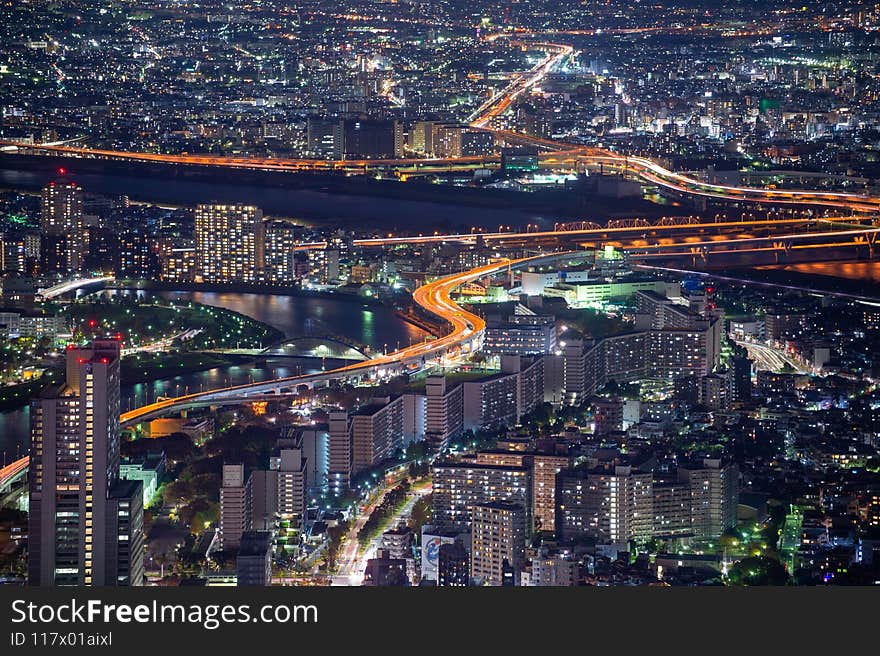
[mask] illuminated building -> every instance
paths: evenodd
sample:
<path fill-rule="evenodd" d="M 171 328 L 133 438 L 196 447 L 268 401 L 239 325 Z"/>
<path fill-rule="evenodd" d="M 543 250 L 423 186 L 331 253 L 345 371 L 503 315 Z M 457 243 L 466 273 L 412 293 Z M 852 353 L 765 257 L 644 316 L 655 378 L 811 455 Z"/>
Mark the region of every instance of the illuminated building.
<path fill-rule="evenodd" d="M 254 282 L 260 279 L 264 250 L 264 229 L 261 210 L 253 206 L 239 205 L 197 205 L 195 216 L 196 254 L 201 281 L 209 283 Z"/>
<path fill-rule="evenodd" d="M 402 524 L 394 528 L 390 529 L 382 533 L 382 548 L 388 550 L 390 557 L 398 559 L 412 559 L 413 555 L 412 547 L 413 539 L 413 533 L 406 525 Z"/>
<path fill-rule="evenodd" d="M 519 503 L 530 516 L 532 487 L 530 466 L 480 464 L 471 462 L 455 463 L 438 463 L 433 466 L 433 523 L 442 531 L 466 531 L 470 529 L 471 519 L 471 508 L 476 504 L 498 501 Z M 531 519 L 525 524 L 531 533 Z"/>
<path fill-rule="evenodd" d="M 76 272 L 81 268 L 84 255 L 87 251 L 87 245 L 83 237 L 83 193 L 79 185 L 69 182 L 58 181 L 50 183 L 42 189 L 41 208 L 41 230 L 43 237 L 42 257 L 44 270 L 67 273 Z"/>
<path fill-rule="evenodd" d="M 464 425 L 465 429 L 500 425 L 504 424 L 514 425 L 518 419 L 518 374 L 500 374 L 478 381 L 467 381 L 462 383 L 463 393 Z"/>
<path fill-rule="evenodd" d="M 341 119 L 322 119 L 318 117 L 309 117 L 307 124 L 307 149 L 309 154 L 315 157 L 325 159 L 341 159 L 344 151 L 343 123 Z"/>
<path fill-rule="evenodd" d="M 556 477 L 559 472 L 569 467 L 571 459 L 567 456 L 537 453 L 533 456 L 532 461 L 534 520 L 536 531 L 554 531 L 556 526 Z"/>
<path fill-rule="evenodd" d="M 720 334 L 723 322 L 717 319 L 705 319 L 694 322 L 693 327 L 653 329 L 608 337 L 594 344 L 590 341 L 568 340 L 564 348 L 565 366 L 565 390 L 569 403 L 578 403 L 610 380 L 627 382 L 651 378 L 671 380 L 689 375 L 704 376 L 712 372 L 720 360 Z"/>
<path fill-rule="evenodd" d="M 408 134 L 408 148 L 417 153 L 429 155 L 434 152 L 433 136 L 436 122 L 432 121 L 417 121 L 411 127 Z"/>
<path fill-rule="evenodd" d="M 349 119 L 344 121 L 343 128 L 343 151 L 346 158 L 383 159 L 402 157 L 403 139 L 402 126 L 398 121 L 363 119 Z"/>
<path fill-rule="evenodd" d="M 397 449 L 406 445 L 406 425 L 414 423 L 413 418 L 408 416 L 414 408 L 412 403 L 406 403 L 411 395 L 404 395 L 393 398 L 389 397 L 375 398 L 368 404 L 360 408 L 350 416 L 343 412 L 330 413 L 329 448 L 329 471 L 328 475 L 331 491 L 335 494 L 347 488 L 353 476 L 392 456 Z"/>
<path fill-rule="evenodd" d="M 270 471 L 274 472 L 277 480 L 276 486 L 277 492 L 277 511 L 282 519 L 293 521 L 296 525 L 300 525 L 305 514 L 307 481 L 307 459 L 304 454 L 301 436 L 298 440 L 279 440 L 278 448 L 270 460 Z"/>
<path fill-rule="evenodd" d="M 278 284 L 291 284 L 297 278 L 295 268 L 295 247 L 296 239 L 294 227 L 282 222 L 274 221 L 266 224 L 265 233 L 265 240 L 264 257 L 262 265 L 263 269 L 263 275 L 266 281 Z"/>
<path fill-rule="evenodd" d="M 553 316 L 529 315 L 512 315 L 503 321 L 493 321 L 487 326 L 484 337 L 484 351 L 491 354 L 508 355 L 549 354 L 555 352 L 557 345 L 555 321 Z"/>
<path fill-rule="evenodd" d="M 587 536 L 617 545 L 632 540 L 643 542 L 655 537 L 689 536 L 699 539 L 715 539 L 728 528 L 735 526 L 739 491 L 739 470 L 735 464 L 726 464 L 716 459 L 706 459 L 699 463 L 678 468 L 670 479 L 655 478 L 653 472 L 644 472 L 627 465 L 618 465 L 613 467 L 579 468 L 564 470 L 557 475 L 556 533 L 564 539 Z"/>
<path fill-rule="evenodd" d="M 125 230 L 119 238 L 117 275 L 122 278 L 152 280 L 159 276 L 159 264 L 150 237 L 141 229 Z"/>
<path fill-rule="evenodd" d="M 441 444 L 461 431 L 463 426 L 463 389 L 460 384 L 447 388 L 445 376 L 428 376 L 426 380 L 425 419 L 425 437 L 433 442 Z"/>
<path fill-rule="evenodd" d="M 50 183 L 42 189 L 41 218 L 41 230 L 47 234 L 64 234 L 78 231 L 82 229 L 83 221 L 83 193 L 81 187 L 75 183 L 59 181 Z"/>
<path fill-rule="evenodd" d="M 161 256 L 161 277 L 162 281 L 179 282 L 193 282 L 196 276 L 198 261 L 194 239 L 179 239 Z"/>
<path fill-rule="evenodd" d="M 736 464 L 726 463 L 714 458 L 706 458 L 702 462 L 678 468 L 678 479 L 688 484 L 691 492 L 691 525 L 693 533 L 699 538 L 715 538 L 728 528 L 736 526 L 738 499 L 740 486 L 739 477 L 739 469 Z"/>
<path fill-rule="evenodd" d="M 579 575 L 578 564 L 574 561 L 569 553 L 552 553 L 546 547 L 542 547 L 536 556 L 531 562 L 531 571 L 529 577 L 529 585 L 537 587 L 571 587 L 578 585 Z"/>
<path fill-rule="evenodd" d="M 48 586 L 141 585 L 143 580 L 143 505 L 141 481 L 120 481 L 119 371 L 120 347 L 116 340 L 96 340 L 90 346 L 68 348 L 66 354 L 66 381 L 48 388 L 31 405 L 31 438 L 28 580 L 31 585 Z"/>
<path fill-rule="evenodd" d="M 511 567 L 515 577 L 523 569 L 525 561 L 525 546 L 527 534 L 527 513 L 521 504 L 496 501 L 472 505 L 471 577 L 477 584 L 500 586 L 503 582 L 505 565 Z"/>
<path fill-rule="evenodd" d="M 351 478 L 352 459 L 351 422 L 347 411 L 329 413 L 328 452 L 328 490 L 331 495 L 339 496 L 348 490 Z"/>
<path fill-rule="evenodd" d="M 637 471 L 628 466 L 617 466 L 612 469 L 578 469 L 562 471 L 558 476 L 557 507 L 557 533 L 565 539 L 588 536 L 613 544 L 622 544 L 632 540 L 650 540 L 653 527 L 652 474 Z"/>

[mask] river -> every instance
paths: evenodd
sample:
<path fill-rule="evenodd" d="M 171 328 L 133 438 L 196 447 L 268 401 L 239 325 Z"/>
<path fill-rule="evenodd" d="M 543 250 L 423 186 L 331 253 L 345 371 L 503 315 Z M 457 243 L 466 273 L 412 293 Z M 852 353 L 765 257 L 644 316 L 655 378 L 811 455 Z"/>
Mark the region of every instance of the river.
<path fill-rule="evenodd" d="M 367 306 L 357 300 L 249 293 L 161 292 L 160 296 L 167 299 L 189 299 L 203 304 L 221 306 L 257 319 L 284 332 L 288 338 L 309 335 L 338 335 L 375 348 L 392 350 L 423 339 L 425 332 L 400 318 L 390 309 L 379 306 Z M 267 360 L 265 367 L 235 366 L 221 368 L 145 383 L 122 386 L 121 405 L 123 411 L 145 404 L 160 396 L 170 396 L 228 385 L 319 371 L 323 363 L 311 358 L 281 358 Z M 29 408 L 25 407 L 0 413 L 0 465 L 24 454 L 29 443 Z M 328 360 L 324 366 L 332 368 L 343 363 Z M 142 295 L 146 292 L 122 292 Z"/>
<path fill-rule="evenodd" d="M 205 181 L 178 179 L 146 180 L 134 176 L 79 173 L 71 177 L 87 192 L 109 196 L 125 195 L 136 201 L 161 205 L 189 207 L 208 202 L 234 203 L 243 202 L 257 205 L 268 215 L 286 217 L 303 221 L 360 228 L 366 225 L 397 229 L 414 229 L 452 231 L 467 231 L 473 226 L 496 230 L 499 225 L 525 226 L 531 222 L 552 230 L 553 220 L 539 211 L 514 207 L 481 207 L 453 201 L 439 202 L 376 195 L 362 196 L 309 189 L 289 189 L 243 184 L 222 184 Z M 55 171 L 16 170 L 3 167 L 0 162 L 0 188 L 21 191 L 37 192 L 49 182 L 58 177 Z"/>
<path fill-rule="evenodd" d="M 770 269 L 774 268 L 801 273 L 825 276 L 870 282 L 880 282 L 880 261 L 831 261 L 825 262 L 799 263 L 766 268 Z"/>

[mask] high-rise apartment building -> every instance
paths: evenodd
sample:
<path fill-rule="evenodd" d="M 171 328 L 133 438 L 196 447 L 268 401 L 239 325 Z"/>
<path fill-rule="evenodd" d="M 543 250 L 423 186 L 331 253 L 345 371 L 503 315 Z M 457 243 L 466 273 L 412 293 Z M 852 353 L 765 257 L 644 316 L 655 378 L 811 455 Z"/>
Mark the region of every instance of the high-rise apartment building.
<path fill-rule="evenodd" d="M 544 454 L 534 454 L 532 459 L 533 467 L 533 486 L 534 522 L 536 531 L 554 531 L 556 526 L 556 475 L 570 466 L 570 459 L 567 455 Z"/>
<path fill-rule="evenodd" d="M 533 355 L 554 353 L 557 348 L 557 337 L 554 317 L 543 315 L 518 315 L 514 314 L 503 320 L 493 320 L 489 322 L 485 331 L 483 350 L 488 353 L 503 355 Z"/>
<path fill-rule="evenodd" d="M 522 466 L 481 464 L 473 462 L 438 463 L 433 466 L 433 523 L 440 531 L 458 531 L 465 532 L 470 529 L 472 507 L 477 504 L 502 501 L 520 504 L 528 516 L 526 525 L 530 535 L 532 524 L 531 519 L 532 495 L 531 468 L 528 464 Z"/>
<path fill-rule="evenodd" d="M 295 253 L 296 233 L 292 225 L 279 221 L 274 221 L 266 224 L 263 269 L 263 273 L 265 280 L 273 283 L 285 285 L 291 284 L 296 279 L 295 264 Z"/>
<path fill-rule="evenodd" d="M 616 466 L 611 469 L 579 469 L 564 471 L 558 475 L 557 508 L 557 532 L 565 539 L 586 535 L 614 544 L 623 544 L 633 540 L 650 540 L 653 528 L 652 473 L 635 470 L 629 466 Z"/>
<path fill-rule="evenodd" d="M 518 393 L 518 374 L 508 374 L 503 373 L 477 381 L 467 381 L 462 383 L 463 391 L 463 416 L 465 429 L 473 429 L 491 426 L 505 425 L 514 426 L 519 418 Z"/>
<path fill-rule="evenodd" d="M 66 379 L 64 383 L 45 389 L 31 405 L 31 431 L 32 441 L 29 486 L 29 583 L 42 586 L 141 585 L 143 581 L 143 514 L 140 482 L 120 481 L 120 386 L 119 379 L 120 345 L 116 340 L 95 340 L 90 346 L 69 347 L 66 352 Z"/>
<path fill-rule="evenodd" d="M 81 187 L 75 183 L 63 181 L 54 181 L 43 188 L 41 202 L 41 228 L 43 242 L 41 250 L 42 267 L 44 271 L 50 272 L 71 273 L 79 271 L 83 264 L 83 260 L 88 251 L 88 245 L 84 238 L 83 215 L 83 193 Z"/>
<path fill-rule="evenodd" d="M 527 517 L 525 509 L 520 504 L 497 501 L 472 505 L 471 578 L 481 585 L 500 586 L 504 581 L 504 572 L 506 568 L 512 568 L 515 577 L 522 571 L 525 560 L 525 547 L 527 535 Z"/>
<path fill-rule="evenodd" d="M 75 183 L 63 181 L 54 181 L 42 188 L 41 209 L 41 230 L 44 234 L 59 235 L 80 232 L 83 227 L 83 192 L 81 187 Z"/>
<path fill-rule="evenodd" d="M 122 232 L 119 236 L 118 250 L 117 275 L 122 278 L 152 280 L 160 275 L 160 266 L 158 258 L 154 251 L 152 241 L 144 229 L 130 229 Z"/>
<path fill-rule="evenodd" d="M 739 490 L 739 467 L 733 463 L 725 463 L 716 458 L 705 458 L 702 462 L 677 468 L 679 479 L 688 484 L 690 491 L 691 525 L 694 535 L 699 538 L 715 538 L 725 530 L 736 525 Z"/>
<path fill-rule="evenodd" d="M 163 281 L 180 282 L 193 282 L 196 277 L 198 266 L 198 259 L 194 239 L 180 238 L 175 240 L 161 255 L 160 260 L 161 271 L 160 276 Z"/>
<path fill-rule="evenodd" d="M 283 440 L 270 460 L 270 471 L 274 471 L 277 478 L 277 512 L 282 519 L 291 521 L 300 526 L 304 517 L 306 505 L 307 473 L 307 459 L 304 455 L 302 441 L 297 441 L 291 444 L 287 440 Z"/>
<path fill-rule="evenodd" d="M 698 539 L 714 539 L 736 524 L 737 503 L 739 492 L 739 472 L 736 464 L 726 464 L 717 459 L 706 459 L 701 463 L 680 467 L 672 478 L 655 478 L 653 473 L 640 471 L 630 466 L 566 469 L 557 475 L 556 514 L 557 534 L 564 539 L 588 536 L 610 543 L 623 544 L 632 540 L 643 542 L 653 537 L 690 537 Z"/>
<path fill-rule="evenodd" d="M 350 485 L 352 466 L 351 419 L 346 411 L 329 412 L 328 449 L 328 490 L 331 495 L 338 496 L 346 492 Z"/>
<path fill-rule="evenodd" d="M 220 494 L 220 522 L 219 541 L 221 549 L 237 549 L 241 542 L 242 536 L 250 527 L 250 513 L 248 505 L 250 497 L 249 480 L 245 479 L 243 463 L 223 464 Z"/>
<path fill-rule="evenodd" d="M 254 282 L 261 279 L 264 256 L 265 236 L 262 211 L 256 207 L 245 205 L 218 205 L 198 205 L 195 212 L 195 228 L 197 265 L 201 281 L 209 283 Z"/>
<path fill-rule="evenodd" d="M 451 387 L 447 386 L 445 376 L 427 376 L 425 383 L 425 437 L 435 443 L 442 444 L 459 433 L 463 428 L 464 409 L 463 404 L 463 389 L 460 384 Z"/>
<path fill-rule="evenodd" d="M 351 418 L 352 476 L 392 456 L 396 449 L 403 446 L 403 430 L 404 398 L 400 396 L 393 399 L 389 397 L 376 398 L 370 403 L 358 409 Z"/>

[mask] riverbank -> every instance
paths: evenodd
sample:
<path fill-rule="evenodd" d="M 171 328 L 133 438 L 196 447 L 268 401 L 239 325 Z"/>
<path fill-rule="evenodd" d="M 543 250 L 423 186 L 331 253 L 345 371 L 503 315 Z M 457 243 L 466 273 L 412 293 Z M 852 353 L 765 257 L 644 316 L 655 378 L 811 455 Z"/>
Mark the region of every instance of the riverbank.
<path fill-rule="evenodd" d="M 26 405 L 46 386 L 60 382 L 64 377 L 64 369 L 47 369 L 42 376 L 35 380 L 25 383 L 0 387 L 0 411 L 18 408 Z"/>
<path fill-rule="evenodd" d="M 279 285 L 275 283 L 247 283 L 243 282 L 225 283 L 206 283 L 155 281 L 139 279 L 119 279 L 104 287 L 109 290 L 165 292 L 194 292 L 209 293 L 266 294 L 306 298 L 329 299 L 356 302 L 373 307 L 393 308 L 392 304 L 378 298 L 363 296 L 353 291 L 338 290 L 338 291 L 306 289 L 298 285 Z"/>
<path fill-rule="evenodd" d="M 120 370 L 120 381 L 122 385 L 129 385 L 143 383 L 196 373 L 222 367 L 239 366 L 256 361 L 253 356 L 225 355 L 220 355 L 212 353 L 185 353 L 139 354 L 126 357 L 122 359 Z"/>
<path fill-rule="evenodd" d="M 200 166 L 176 166 L 157 163 L 11 154 L 0 154 L 0 185 L 19 190 L 37 190 L 56 176 L 60 166 L 89 192 L 110 196 L 124 194 L 133 200 L 161 205 L 192 207 L 201 202 L 244 203 L 258 205 L 268 215 L 290 218 L 311 223 L 332 223 L 337 226 L 361 227 L 366 223 L 384 228 L 453 231 L 479 226 L 489 229 L 500 225 L 523 226 L 533 222 L 548 228 L 556 221 L 588 218 L 599 222 L 629 215 L 652 217 L 668 214 L 671 209 L 638 197 L 621 199 L 598 196 L 588 186 L 560 186 L 528 192 L 453 184 L 439 184 L 415 178 L 408 181 L 378 180 L 372 175 L 355 176 L 336 173 L 286 172 L 239 169 L 231 170 Z M 158 184 L 143 184 L 145 180 L 154 180 Z M 296 215 L 290 215 L 292 206 L 296 208 Z"/>
<path fill-rule="evenodd" d="M 223 294 L 227 293 L 273 295 L 307 299 L 321 299 L 357 303 L 368 308 L 390 310 L 400 319 L 421 330 L 431 334 L 443 333 L 442 327 L 431 323 L 401 309 L 399 304 L 385 299 L 363 296 L 352 291 L 338 291 L 305 289 L 297 285 L 289 286 L 261 283 L 202 283 L 170 282 L 128 279 L 122 279 L 104 288 L 108 290 L 155 292 L 173 292 Z"/>

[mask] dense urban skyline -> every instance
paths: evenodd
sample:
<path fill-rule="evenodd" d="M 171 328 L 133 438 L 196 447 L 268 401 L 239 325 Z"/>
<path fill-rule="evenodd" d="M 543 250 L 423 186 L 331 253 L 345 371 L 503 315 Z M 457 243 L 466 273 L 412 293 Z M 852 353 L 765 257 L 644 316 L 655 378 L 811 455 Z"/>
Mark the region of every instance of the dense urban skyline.
<path fill-rule="evenodd" d="M 364 585 L 368 586 L 863 585 L 880 582 L 880 318 L 875 247 L 880 209 L 879 5 L 851 0 L 814 7 L 797 2 L 477 2 L 92 2 L 10 2 L 0 8 L 0 356 L 0 450 L 0 574 L 7 583 L 38 585 Z"/>

